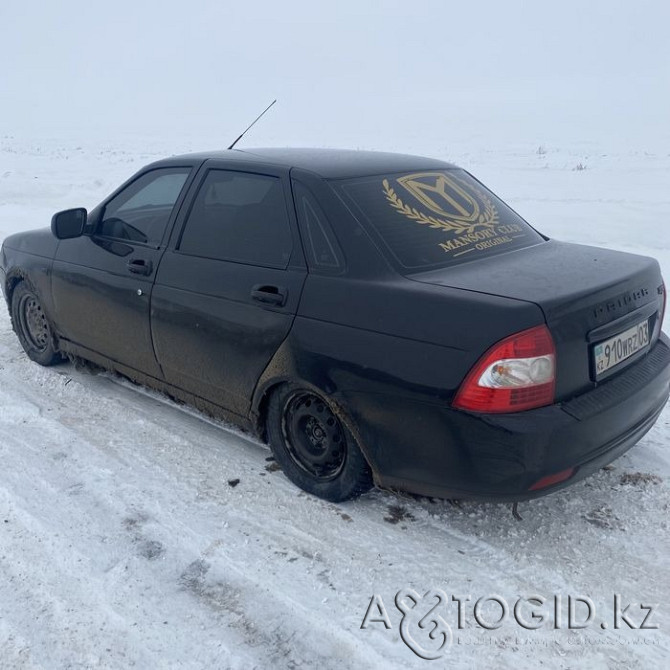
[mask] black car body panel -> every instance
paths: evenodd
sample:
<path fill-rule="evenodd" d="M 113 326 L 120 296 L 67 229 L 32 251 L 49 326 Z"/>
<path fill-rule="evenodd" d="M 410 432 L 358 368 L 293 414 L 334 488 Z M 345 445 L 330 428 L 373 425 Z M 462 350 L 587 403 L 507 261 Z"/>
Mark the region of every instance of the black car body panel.
<path fill-rule="evenodd" d="M 412 279 L 434 285 L 454 287 L 485 294 L 532 302 L 540 307 L 555 340 L 560 365 L 557 376 L 556 399 L 560 401 L 593 387 L 595 382 L 594 372 L 589 359 L 590 343 L 606 338 L 645 318 L 651 318 L 650 329 L 654 330 L 661 303 L 659 294 L 660 270 L 656 260 L 638 255 L 551 240 L 545 243 L 483 260 L 441 270 L 412 275 Z M 481 263 L 486 263 L 486 270 L 482 271 Z"/>
<path fill-rule="evenodd" d="M 153 295 L 151 320 L 153 341 L 167 382 L 180 386 L 186 390 L 203 396 L 241 415 L 248 414 L 256 382 L 291 329 L 306 274 L 305 270 L 280 271 L 265 267 L 262 272 L 244 266 L 201 259 L 179 259 L 168 253 L 162 262 Z M 281 307 L 248 301 L 255 285 L 282 286 L 287 301 Z"/>
<path fill-rule="evenodd" d="M 85 236 L 61 243 L 53 265 L 52 292 L 59 333 L 64 339 L 102 353 L 110 358 L 157 377 L 162 377 L 153 350 L 149 314 L 154 277 L 129 274 L 127 265 L 129 259 L 140 255 L 153 264 L 158 265 L 161 254 L 159 250 L 112 242 L 109 246 L 94 237 Z M 123 247 L 122 254 L 110 245 Z"/>
<path fill-rule="evenodd" d="M 527 246 L 471 256 L 442 268 L 410 271 L 399 268 L 342 192 L 340 181 L 361 177 L 380 184 L 381 197 L 384 176 L 410 173 L 419 177 L 456 169 L 445 162 L 420 157 L 330 150 L 254 149 L 174 157 L 143 168 L 89 214 L 84 236 L 58 241 L 48 229 L 14 235 L 5 239 L 0 256 L 0 281 L 9 304 L 17 281 L 26 280 L 38 294 L 62 352 L 86 358 L 264 435 L 268 397 L 281 383 L 297 381 L 329 398 L 364 452 L 379 485 L 431 495 L 519 500 L 552 491 L 589 473 L 629 448 L 648 430 L 666 402 L 670 386 L 670 349 L 659 328 L 664 296 L 658 262 L 645 257 L 548 240 L 529 229 Z M 453 408 L 454 399 L 468 374 L 487 350 L 514 333 L 547 326 L 554 340 L 557 360 L 554 404 L 515 413 L 489 414 Z M 238 193 L 284 231 L 277 241 L 239 221 L 238 246 L 189 247 L 190 223 L 200 209 L 233 184 Z M 598 375 L 594 367 L 594 345 L 644 321 L 649 324 L 650 342 L 626 361 Z M 169 201 L 133 202 L 144 181 L 172 188 Z M 568 478 L 534 489 L 542 478 L 570 469 Z M 439 218 L 424 218 L 409 231 L 447 225 Z M 467 205 L 456 184 L 451 203 L 466 216 Z M 412 209 L 390 212 L 389 217 L 420 218 Z"/>
<path fill-rule="evenodd" d="M 4 240 L 0 254 L 0 276 L 3 293 L 9 305 L 12 290 L 18 282 L 24 280 L 29 282 L 42 296 L 44 310 L 53 321 L 54 314 L 51 290 L 51 273 L 53 262 L 53 256 L 58 245 L 58 241 L 53 236 L 49 228 L 44 229 L 15 234 L 8 237 Z"/>
<path fill-rule="evenodd" d="M 177 162 L 185 160 L 224 161 L 235 166 L 244 164 L 253 169 L 259 166 L 283 169 L 298 169 L 312 174 L 324 179 L 338 179 L 381 174 L 388 172 L 451 168 L 456 166 L 441 160 L 417 156 L 386 152 L 331 149 L 297 148 L 249 148 L 179 156 L 155 163 L 154 165 Z"/>
<path fill-rule="evenodd" d="M 342 404 L 353 409 L 358 425 L 365 426 L 367 443 L 376 446 L 369 456 L 374 462 L 381 463 L 380 482 L 384 486 L 431 496 L 504 500 L 522 500 L 559 489 L 590 474 L 627 451 L 651 428 L 667 401 L 670 381 L 670 352 L 668 338 L 663 336 L 649 356 L 608 382 L 565 403 L 507 415 L 484 415 L 455 411 L 442 404 L 400 399 L 389 395 L 358 393 L 345 394 Z M 567 480 L 538 492 L 530 488 L 543 477 L 575 467 L 575 473 Z"/>
<path fill-rule="evenodd" d="M 33 256 L 37 256 L 49 259 L 53 259 L 59 241 L 53 235 L 50 230 L 45 228 L 11 235 L 4 239 L 3 245 L 7 248 L 15 251 L 27 253 Z"/>

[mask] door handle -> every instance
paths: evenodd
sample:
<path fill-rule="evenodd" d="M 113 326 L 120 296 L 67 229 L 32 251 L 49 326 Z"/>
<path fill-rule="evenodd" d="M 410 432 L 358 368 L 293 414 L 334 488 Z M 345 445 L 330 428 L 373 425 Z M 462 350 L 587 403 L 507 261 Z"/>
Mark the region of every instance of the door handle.
<path fill-rule="evenodd" d="M 251 298 L 256 301 L 267 304 L 282 306 L 285 304 L 287 298 L 288 290 L 282 287 L 258 284 L 253 287 L 251 293 Z"/>
<path fill-rule="evenodd" d="M 136 274 L 147 276 L 151 274 L 152 270 L 152 263 L 150 260 L 140 259 L 132 259 L 127 262 L 127 267 L 130 272 Z"/>

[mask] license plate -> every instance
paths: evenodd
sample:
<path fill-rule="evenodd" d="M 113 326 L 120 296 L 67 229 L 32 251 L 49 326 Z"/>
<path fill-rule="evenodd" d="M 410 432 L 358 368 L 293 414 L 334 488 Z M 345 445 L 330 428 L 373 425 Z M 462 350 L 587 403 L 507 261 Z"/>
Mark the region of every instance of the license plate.
<path fill-rule="evenodd" d="M 639 351 L 645 348 L 649 343 L 649 330 L 648 319 L 601 343 L 595 345 L 594 350 L 595 369 L 597 377 L 610 369 L 618 365 Z"/>

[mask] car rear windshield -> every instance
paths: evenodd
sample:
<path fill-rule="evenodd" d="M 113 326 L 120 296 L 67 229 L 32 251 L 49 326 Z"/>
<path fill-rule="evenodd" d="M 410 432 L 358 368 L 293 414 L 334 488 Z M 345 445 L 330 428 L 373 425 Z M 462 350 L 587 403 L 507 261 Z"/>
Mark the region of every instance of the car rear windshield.
<path fill-rule="evenodd" d="M 332 186 L 380 245 L 401 268 L 409 272 L 448 266 L 537 244 L 543 241 L 542 237 L 503 202 L 465 171 L 458 169 L 439 170 L 330 181 Z"/>

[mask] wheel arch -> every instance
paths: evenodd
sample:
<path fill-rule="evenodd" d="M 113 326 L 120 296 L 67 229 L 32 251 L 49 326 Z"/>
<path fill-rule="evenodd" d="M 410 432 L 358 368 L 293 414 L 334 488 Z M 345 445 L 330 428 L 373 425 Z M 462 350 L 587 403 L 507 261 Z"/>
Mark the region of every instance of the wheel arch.
<path fill-rule="evenodd" d="M 5 281 L 4 293 L 7 305 L 11 314 L 11 307 L 13 295 L 16 288 L 22 281 L 26 282 L 29 287 L 33 288 L 25 271 L 19 268 L 14 268 L 8 272 Z"/>
<path fill-rule="evenodd" d="M 354 413 L 350 411 L 342 397 L 336 393 L 337 389 L 333 381 L 324 373 L 317 357 L 312 359 L 309 364 L 299 365 L 288 338 L 283 343 L 269 363 L 257 384 L 252 399 L 250 414 L 250 420 L 256 435 L 267 442 L 267 422 L 269 399 L 283 385 L 294 383 L 325 398 L 339 419 L 351 433 L 371 470 L 376 482 L 378 470 L 375 462 L 371 457 L 364 430 L 353 418 Z"/>

